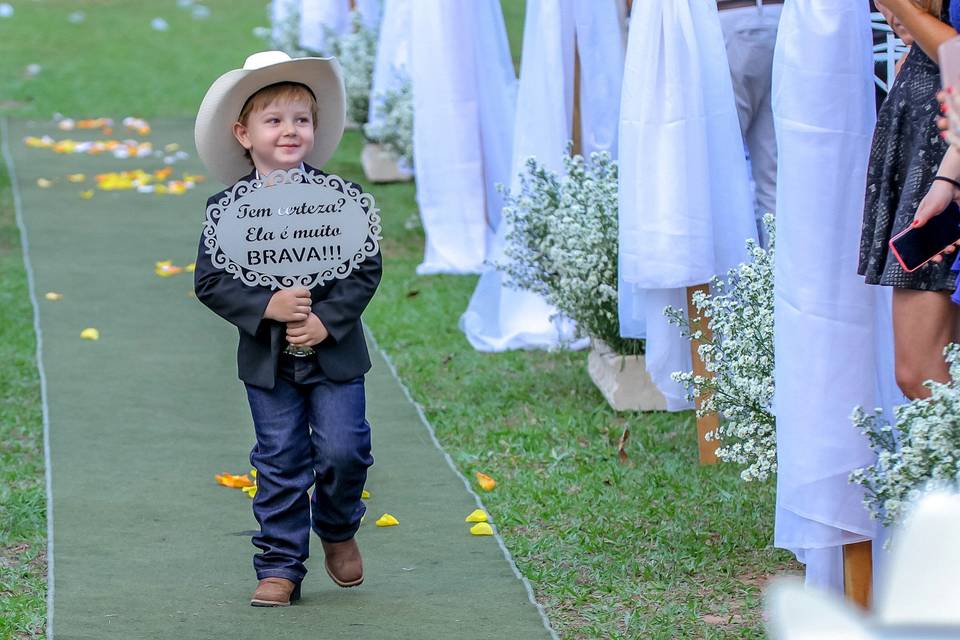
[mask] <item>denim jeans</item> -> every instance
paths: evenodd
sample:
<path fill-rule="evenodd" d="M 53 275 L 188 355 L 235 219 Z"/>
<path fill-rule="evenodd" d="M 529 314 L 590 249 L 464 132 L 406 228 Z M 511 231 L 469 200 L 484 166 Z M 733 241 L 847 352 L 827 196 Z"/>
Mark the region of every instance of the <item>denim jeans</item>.
<path fill-rule="evenodd" d="M 326 380 L 312 384 L 298 384 L 278 377 L 273 391 L 246 384 L 257 440 L 249 458 L 257 473 L 257 491 L 252 507 L 261 530 L 251 541 L 263 552 L 255 555 L 253 563 L 258 578 L 281 577 L 300 583 L 306 572 L 304 563 L 309 555 L 310 525 L 323 541 L 338 542 L 353 538 L 366 509 L 360 498 L 369 468 L 372 464 L 370 427 L 365 418 L 365 401 L 363 376 L 344 383 Z M 312 500 L 307 493 L 311 486 L 315 486 Z"/>

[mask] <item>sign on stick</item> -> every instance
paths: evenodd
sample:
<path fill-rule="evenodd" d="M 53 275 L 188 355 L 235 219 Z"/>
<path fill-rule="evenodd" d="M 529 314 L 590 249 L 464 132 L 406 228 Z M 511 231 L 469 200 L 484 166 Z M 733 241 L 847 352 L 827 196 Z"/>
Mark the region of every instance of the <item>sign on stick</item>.
<path fill-rule="evenodd" d="M 353 184 L 335 175 L 314 175 L 298 169 L 273 171 L 264 178 L 238 182 L 217 201 L 207 207 L 203 233 L 203 242 L 214 266 L 223 269 L 249 286 L 266 286 L 274 289 L 311 288 L 329 281 L 346 277 L 365 260 L 378 252 L 382 227 L 379 213 L 372 195 L 363 192 Z"/>

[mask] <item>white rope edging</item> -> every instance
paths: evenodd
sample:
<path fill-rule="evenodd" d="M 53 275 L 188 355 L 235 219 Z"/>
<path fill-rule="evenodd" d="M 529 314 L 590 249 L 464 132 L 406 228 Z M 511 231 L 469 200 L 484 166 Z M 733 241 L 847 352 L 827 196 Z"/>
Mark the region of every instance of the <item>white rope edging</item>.
<path fill-rule="evenodd" d="M 13 198 L 15 217 L 20 236 L 24 266 L 27 278 L 28 290 L 33 310 L 34 328 L 36 339 L 36 361 L 40 381 L 44 455 L 47 529 L 47 549 L 46 553 L 47 567 L 47 622 L 46 635 L 48 639 L 52 640 L 54 636 L 53 618 L 54 602 L 54 548 L 53 525 L 52 469 L 50 457 L 49 412 L 46 376 L 43 361 L 43 344 L 39 316 L 40 311 L 36 295 L 34 276 L 29 254 L 29 246 L 26 227 L 23 219 L 21 199 L 13 161 L 9 148 L 9 130 L 6 118 L 0 118 L 0 138 L 2 138 L 2 151 L 5 161 Z"/>
<path fill-rule="evenodd" d="M 460 478 L 469 494 L 473 496 L 477 507 L 489 513 L 478 494 L 474 490 L 468 479 L 459 470 L 451 457 L 439 442 L 434 429 L 426 417 L 420 404 L 413 399 L 406 385 L 402 382 L 392 361 L 386 352 L 381 348 L 369 327 L 364 322 L 364 328 L 376 351 L 382 356 L 395 380 L 402 390 L 406 398 L 415 408 L 420 418 L 436 448 L 442 453 L 450 469 Z M 501 551 L 516 577 L 521 581 L 525 588 L 530 602 L 537 610 L 544 626 L 553 640 L 559 640 L 541 604 L 536 600 L 531 583 L 520 571 L 494 524 L 494 536 Z"/>

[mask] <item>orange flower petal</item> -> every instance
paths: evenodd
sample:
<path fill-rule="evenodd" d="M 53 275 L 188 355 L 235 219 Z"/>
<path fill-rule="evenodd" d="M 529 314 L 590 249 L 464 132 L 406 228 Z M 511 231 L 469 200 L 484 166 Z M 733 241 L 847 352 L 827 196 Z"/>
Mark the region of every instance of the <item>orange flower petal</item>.
<path fill-rule="evenodd" d="M 480 472 L 476 472 L 476 478 L 480 487 L 485 491 L 489 491 L 493 490 L 496 486 L 496 481 L 491 477 L 485 474 Z"/>
<path fill-rule="evenodd" d="M 246 474 L 238 475 L 225 473 L 221 474 L 217 474 L 214 476 L 217 483 L 230 488 L 241 488 L 254 486 L 253 482 Z"/>

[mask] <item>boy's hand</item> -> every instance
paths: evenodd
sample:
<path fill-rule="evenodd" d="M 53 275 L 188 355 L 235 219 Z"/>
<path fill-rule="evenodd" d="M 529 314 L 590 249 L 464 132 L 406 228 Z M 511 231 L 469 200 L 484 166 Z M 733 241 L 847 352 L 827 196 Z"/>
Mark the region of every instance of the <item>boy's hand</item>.
<path fill-rule="evenodd" d="M 287 322 L 286 339 L 291 345 L 312 347 L 322 342 L 328 337 L 329 333 L 318 316 L 310 312 L 306 320 L 297 322 Z"/>
<path fill-rule="evenodd" d="M 287 323 L 305 321 L 311 313 L 311 299 L 310 292 L 306 289 L 291 289 L 277 291 L 271 298 L 264 313 L 264 318 Z"/>

